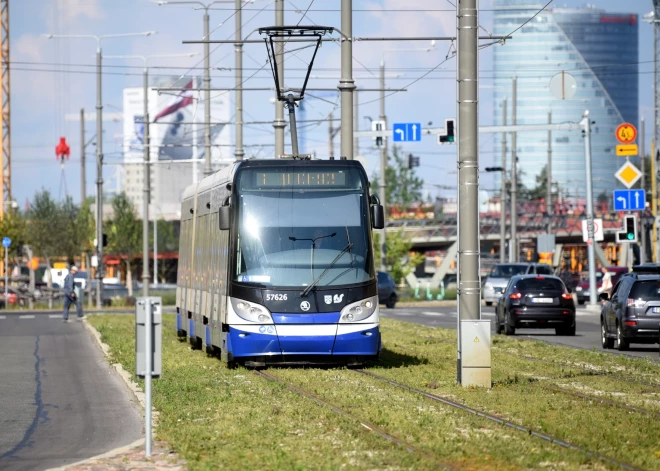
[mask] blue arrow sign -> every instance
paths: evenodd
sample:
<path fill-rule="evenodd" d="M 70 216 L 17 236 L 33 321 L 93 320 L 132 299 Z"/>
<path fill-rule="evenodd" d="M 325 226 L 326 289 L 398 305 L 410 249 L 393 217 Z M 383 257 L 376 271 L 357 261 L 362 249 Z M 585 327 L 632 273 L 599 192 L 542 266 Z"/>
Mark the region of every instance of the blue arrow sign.
<path fill-rule="evenodd" d="M 393 123 L 393 142 L 412 142 L 421 141 L 421 137 L 422 131 L 421 123 Z"/>
<path fill-rule="evenodd" d="M 633 189 L 631 190 L 614 190 L 613 199 L 614 211 L 639 211 L 645 209 L 645 190 L 641 189 Z"/>
<path fill-rule="evenodd" d="M 11 243 L 11 239 L 8 237 L 4 237 L 2 240 L 2 245 L 6 248 L 10 247 Z"/>

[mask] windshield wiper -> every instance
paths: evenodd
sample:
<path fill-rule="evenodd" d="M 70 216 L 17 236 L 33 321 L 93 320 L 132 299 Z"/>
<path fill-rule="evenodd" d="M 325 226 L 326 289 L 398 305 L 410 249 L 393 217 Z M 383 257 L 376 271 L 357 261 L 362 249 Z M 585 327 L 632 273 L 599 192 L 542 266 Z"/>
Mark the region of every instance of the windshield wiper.
<path fill-rule="evenodd" d="M 314 288 L 325 274 L 334 266 L 341 256 L 351 249 L 352 245 L 350 241 L 340 252 L 335 258 L 321 274 L 309 285 L 300 293 L 301 297 L 305 297 L 310 292 L 312 288 Z"/>

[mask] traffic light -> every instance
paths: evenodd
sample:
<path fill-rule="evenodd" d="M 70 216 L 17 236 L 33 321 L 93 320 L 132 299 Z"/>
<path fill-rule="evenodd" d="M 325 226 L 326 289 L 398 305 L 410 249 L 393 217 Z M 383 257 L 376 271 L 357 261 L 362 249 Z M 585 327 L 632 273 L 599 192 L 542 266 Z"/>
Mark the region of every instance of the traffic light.
<path fill-rule="evenodd" d="M 413 156 L 413 154 L 409 154 L 408 157 L 408 168 L 411 169 L 412 169 L 419 166 L 419 159 L 421 158 Z"/>
<path fill-rule="evenodd" d="M 624 242 L 626 243 L 637 242 L 638 238 L 637 233 L 637 215 L 625 215 L 623 223 L 623 231 L 618 231 L 616 234 L 616 242 Z"/>
<path fill-rule="evenodd" d="M 441 145 L 449 144 L 453 144 L 455 140 L 455 121 L 454 117 L 449 119 L 445 119 L 445 134 L 438 134 L 438 144 Z"/>
<path fill-rule="evenodd" d="M 104 233 L 102 236 L 102 246 L 105 247 L 108 245 L 108 239 L 107 234 Z"/>
<path fill-rule="evenodd" d="M 372 131 L 384 131 L 385 129 L 385 122 L 383 121 L 372 121 Z M 384 147 L 384 141 L 382 136 L 378 136 L 373 138 L 375 143 L 376 148 L 380 148 Z"/>

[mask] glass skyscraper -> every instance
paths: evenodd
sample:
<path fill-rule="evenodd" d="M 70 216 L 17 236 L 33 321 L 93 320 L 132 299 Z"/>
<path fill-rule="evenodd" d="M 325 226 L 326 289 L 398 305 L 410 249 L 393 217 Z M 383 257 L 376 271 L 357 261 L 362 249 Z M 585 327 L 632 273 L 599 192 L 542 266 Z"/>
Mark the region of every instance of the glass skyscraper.
<path fill-rule="evenodd" d="M 544 11 L 516 32 L 504 46 L 494 46 L 494 123 L 502 125 L 503 100 L 507 99 L 507 122 L 511 125 L 512 95 L 512 78 L 517 76 L 517 124 L 539 124 L 548 122 L 548 112 L 552 113 L 552 123 L 579 122 L 585 110 L 589 110 L 592 126 L 592 170 L 594 199 L 603 194 L 611 200 L 613 188 L 622 187 L 614 175 L 626 158 L 616 156 L 615 128 L 623 122 L 638 123 L 638 19 L 636 14 L 613 14 L 590 7 L 579 9 L 556 8 Z M 586 197 L 584 139 L 579 131 L 552 131 L 552 181 L 557 184 L 562 195 L 581 198 Z M 536 177 L 548 162 L 548 132 L 517 133 L 518 176 L 528 189 L 536 186 Z M 495 0 L 494 35 L 508 35 L 531 17 L 548 2 L 535 0 Z M 563 100 L 553 97 L 549 87 L 550 79 L 562 71 L 574 76 L 578 89 L 572 98 Z M 497 135 L 494 149 L 498 157 L 501 153 L 500 135 Z M 507 169 L 510 169 L 510 148 L 507 153 Z"/>

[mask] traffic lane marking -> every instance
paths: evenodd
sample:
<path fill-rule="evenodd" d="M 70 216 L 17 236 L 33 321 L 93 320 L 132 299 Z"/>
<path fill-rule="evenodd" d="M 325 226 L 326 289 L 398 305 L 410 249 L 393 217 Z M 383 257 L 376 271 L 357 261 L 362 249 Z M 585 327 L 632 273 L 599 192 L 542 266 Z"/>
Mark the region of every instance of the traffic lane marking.
<path fill-rule="evenodd" d="M 33 319 L 36 317 L 33 315 L 19 315 L 19 319 Z"/>

